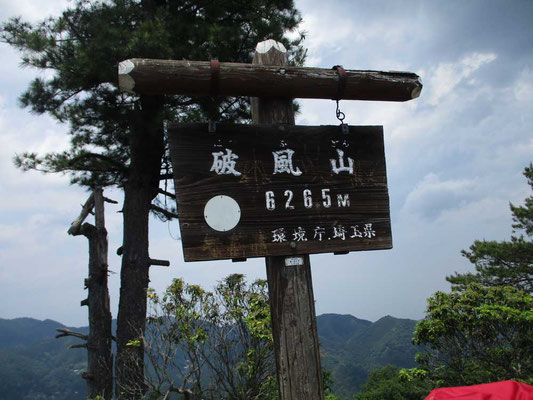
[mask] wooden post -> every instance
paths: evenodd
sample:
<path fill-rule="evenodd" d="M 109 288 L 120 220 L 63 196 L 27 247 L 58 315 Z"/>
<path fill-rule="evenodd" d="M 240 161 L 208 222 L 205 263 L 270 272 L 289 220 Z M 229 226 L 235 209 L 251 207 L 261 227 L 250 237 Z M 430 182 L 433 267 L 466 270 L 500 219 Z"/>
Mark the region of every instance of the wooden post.
<path fill-rule="evenodd" d="M 111 327 L 111 317 L 108 288 L 108 249 L 107 232 L 105 228 L 104 207 L 104 197 L 101 189 L 96 189 L 83 206 L 81 214 L 72 224 L 67 233 L 75 236 L 80 235 L 86 236 L 89 242 L 89 275 L 84 284 L 88 289 L 88 298 L 80 302 L 82 306 L 87 305 L 89 318 L 89 332 L 88 336 L 65 330 L 57 330 L 62 333 L 55 337 L 74 336 L 87 340 L 84 344 L 72 346 L 70 348 L 87 348 L 88 354 L 88 369 L 82 376 L 87 382 L 88 398 L 95 398 L 100 395 L 105 399 L 111 399 L 113 394 L 113 357 L 111 349 L 112 336 Z M 94 207 L 95 213 L 95 225 L 83 222 Z"/>
<path fill-rule="evenodd" d="M 275 351 L 280 400 L 323 400 L 324 396 L 314 302 L 309 255 L 303 255 L 301 265 L 285 266 L 286 256 L 266 257 L 266 263 Z M 252 119 L 254 123 L 284 123 L 294 125 L 293 99 L 289 98 L 252 98 Z M 253 64 L 284 66 L 287 62 L 286 51 L 283 44 L 270 40 L 257 44 Z"/>

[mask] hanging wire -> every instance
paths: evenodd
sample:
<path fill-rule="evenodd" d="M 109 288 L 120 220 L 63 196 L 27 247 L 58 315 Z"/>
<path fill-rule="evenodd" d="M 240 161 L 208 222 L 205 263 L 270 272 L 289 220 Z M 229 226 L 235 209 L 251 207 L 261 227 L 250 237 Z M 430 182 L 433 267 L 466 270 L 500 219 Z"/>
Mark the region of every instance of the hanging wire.
<path fill-rule="evenodd" d="M 173 240 L 177 241 L 181 241 L 181 238 L 178 233 L 178 236 L 174 236 L 171 231 L 170 226 L 171 220 L 167 221 L 167 227 L 169 235 Z"/>

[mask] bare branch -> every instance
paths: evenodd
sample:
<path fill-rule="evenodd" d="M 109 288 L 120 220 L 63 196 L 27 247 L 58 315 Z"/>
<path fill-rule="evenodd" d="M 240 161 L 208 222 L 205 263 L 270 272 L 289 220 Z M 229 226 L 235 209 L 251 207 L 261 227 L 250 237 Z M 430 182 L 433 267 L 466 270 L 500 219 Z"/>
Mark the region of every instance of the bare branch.
<path fill-rule="evenodd" d="M 176 199 L 176 195 L 166 191 L 162 189 L 160 189 L 158 190 L 159 194 L 160 194 L 164 195 L 173 199 Z"/>
<path fill-rule="evenodd" d="M 164 215 L 166 217 L 170 219 L 173 219 L 178 218 L 178 215 L 171 212 L 155 205 L 153 204 L 149 207 L 153 210 Z"/>
<path fill-rule="evenodd" d="M 169 386 L 167 393 L 164 398 L 165 399 L 167 399 L 170 392 L 174 392 L 179 393 L 184 395 L 184 399 L 187 400 L 191 400 L 193 395 L 193 393 L 192 391 L 188 389 L 178 388 L 171 386 L 170 388 Z"/>
<path fill-rule="evenodd" d="M 173 174 L 169 173 L 165 173 L 167 174 L 161 174 L 160 176 L 160 180 L 166 180 L 173 179 Z"/>
<path fill-rule="evenodd" d="M 68 329 L 59 328 L 55 331 L 62 332 L 54 337 L 57 338 L 69 336 L 73 336 L 84 340 L 88 340 L 88 335 L 68 330 Z"/>
<path fill-rule="evenodd" d="M 72 223 L 68 231 L 68 234 L 76 236 L 82 234 L 81 230 L 81 226 L 85 219 L 89 214 L 94 206 L 94 194 L 92 193 L 82 207 L 82 210 L 79 216 Z"/>

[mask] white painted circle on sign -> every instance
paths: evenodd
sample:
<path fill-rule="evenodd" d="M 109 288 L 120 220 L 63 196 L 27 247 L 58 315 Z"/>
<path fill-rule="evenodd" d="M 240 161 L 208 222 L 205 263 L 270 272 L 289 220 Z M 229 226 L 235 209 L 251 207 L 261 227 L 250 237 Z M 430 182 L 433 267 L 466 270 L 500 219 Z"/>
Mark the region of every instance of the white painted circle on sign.
<path fill-rule="evenodd" d="M 204 217 L 207 224 L 213 229 L 217 231 L 224 232 L 233 229 L 239 222 L 241 215 L 241 211 L 237 202 L 231 197 L 224 195 L 219 195 L 210 199 L 207 203 L 204 209 Z"/>

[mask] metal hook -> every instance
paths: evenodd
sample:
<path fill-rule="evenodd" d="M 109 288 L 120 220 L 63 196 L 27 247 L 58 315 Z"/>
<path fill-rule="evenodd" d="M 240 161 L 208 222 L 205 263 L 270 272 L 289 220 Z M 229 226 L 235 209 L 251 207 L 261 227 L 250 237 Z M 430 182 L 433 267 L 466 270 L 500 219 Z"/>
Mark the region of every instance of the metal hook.
<path fill-rule="evenodd" d="M 344 123 L 345 116 L 344 112 L 340 111 L 339 102 L 339 100 L 336 100 L 336 115 L 337 119 L 341 122 L 340 127 L 343 134 L 348 134 L 349 132 L 349 127 L 348 125 Z"/>
<path fill-rule="evenodd" d="M 337 96 L 333 99 L 336 100 L 336 117 L 341 123 L 340 127 L 343 134 L 349 133 L 349 129 L 348 125 L 344 123 L 345 115 L 340 109 L 339 102 L 343 97 L 346 85 L 347 76 L 346 72 L 342 66 L 337 65 L 332 68 L 338 73 L 339 78 L 337 92 Z"/>
<path fill-rule="evenodd" d="M 340 121 L 342 125 L 345 118 L 345 114 L 341 111 L 340 110 L 339 104 L 339 100 L 336 100 L 336 116 L 339 121 Z"/>

